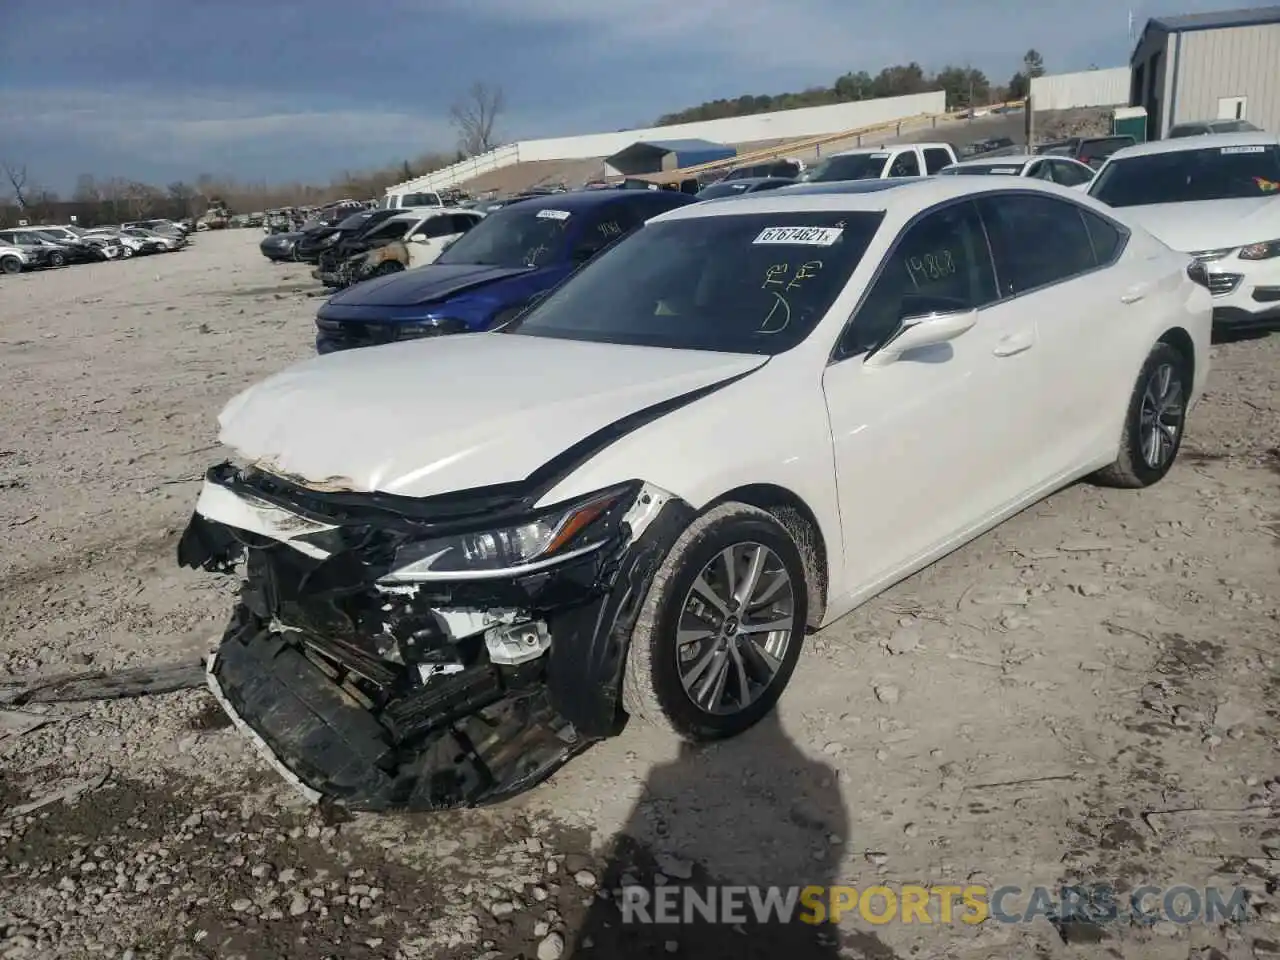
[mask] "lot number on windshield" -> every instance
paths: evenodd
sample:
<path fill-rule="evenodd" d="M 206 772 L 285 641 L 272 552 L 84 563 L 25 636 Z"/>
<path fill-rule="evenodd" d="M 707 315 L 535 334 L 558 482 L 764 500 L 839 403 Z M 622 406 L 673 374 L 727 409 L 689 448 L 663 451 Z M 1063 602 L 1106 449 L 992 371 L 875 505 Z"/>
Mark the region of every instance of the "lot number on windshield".
<path fill-rule="evenodd" d="M 753 244 L 792 244 L 822 246 L 832 246 L 842 234 L 842 229 L 834 227 L 771 227 L 763 230 L 754 240 Z"/>

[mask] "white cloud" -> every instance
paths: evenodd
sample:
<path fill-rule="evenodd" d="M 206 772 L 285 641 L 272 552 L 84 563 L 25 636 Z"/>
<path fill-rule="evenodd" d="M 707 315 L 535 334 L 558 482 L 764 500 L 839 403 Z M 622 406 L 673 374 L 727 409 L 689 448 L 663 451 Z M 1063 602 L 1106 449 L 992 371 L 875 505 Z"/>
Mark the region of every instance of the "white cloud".
<path fill-rule="evenodd" d="M 742 68 L 753 66 L 760 70 L 804 68 L 814 74 L 816 83 L 833 69 L 846 69 L 861 56 L 873 53 L 877 44 L 874 20 L 847 0 L 648 0 L 412 0 L 401 0 L 402 6 L 422 7 L 426 2 L 442 17 L 454 12 L 500 24 L 526 23 L 588 29 L 592 36 L 590 48 L 573 47 L 576 56 L 587 54 L 604 61 L 615 52 L 632 52 L 635 46 L 664 48 L 669 52 L 688 52 Z"/>
<path fill-rule="evenodd" d="M 456 140 L 446 121 L 400 112 L 345 108 L 323 111 L 291 109 L 274 98 L 213 93 L 198 95 L 156 94 L 140 91 L 115 91 L 50 89 L 23 91 L 22 96 L 6 98 L 0 109 L 0 138 L 50 136 L 78 140 L 120 152 L 160 151 L 172 159 L 196 159 L 211 150 L 222 150 L 275 138 L 295 144 L 327 142 L 337 154 L 344 143 L 399 148 L 417 143 L 416 150 L 447 149 Z"/>

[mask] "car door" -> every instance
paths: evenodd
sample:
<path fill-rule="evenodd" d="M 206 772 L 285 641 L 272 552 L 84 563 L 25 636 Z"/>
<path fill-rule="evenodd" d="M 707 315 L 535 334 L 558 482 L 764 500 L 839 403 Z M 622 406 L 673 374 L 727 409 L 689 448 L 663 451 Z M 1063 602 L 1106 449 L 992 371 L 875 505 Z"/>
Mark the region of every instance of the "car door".
<path fill-rule="evenodd" d="M 954 538 L 978 526 L 1018 493 L 1017 468 L 1039 426 L 1016 401 L 1018 388 L 1029 375 L 1032 359 L 1018 344 L 1033 341 L 1034 319 L 1017 311 L 992 312 L 998 301 L 996 281 L 979 211 L 972 200 L 937 207 L 907 226 L 890 250 L 842 336 L 822 379 L 831 425 L 849 582 L 841 586 L 856 594 L 916 564 Z M 908 316 L 936 310 L 959 311 L 975 309 L 977 324 L 952 341 L 903 354 L 897 361 L 881 367 L 867 362 Z"/>
<path fill-rule="evenodd" d="M 1110 391 L 1120 373 L 1114 365 L 1125 360 L 1107 349 L 1109 325 L 1124 322 L 1126 311 L 1141 309 L 1146 294 L 1140 265 L 1117 265 L 1128 233 L 1120 225 L 1065 199 L 1028 192 L 990 195 L 977 200 L 990 240 L 1002 301 L 990 312 L 1034 318 L 1034 350 L 1028 378 L 1018 391 L 1016 402 L 1034 415 L 1041 437 L 1018 467 L 1041 486 L 1076 467 L 1090 450 L 1096 451 L 1100 428 L 1114 419 Z M 1127 371 L 1123 378 L 1130 383 L 1137 372 Z"/>

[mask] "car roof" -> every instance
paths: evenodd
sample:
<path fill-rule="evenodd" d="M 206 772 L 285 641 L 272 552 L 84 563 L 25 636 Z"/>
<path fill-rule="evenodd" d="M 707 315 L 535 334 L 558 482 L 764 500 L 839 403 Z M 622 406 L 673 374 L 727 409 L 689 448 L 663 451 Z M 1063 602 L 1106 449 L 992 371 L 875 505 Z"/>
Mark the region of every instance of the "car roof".
<path fill-rule="evenodd" d="M 1028 154 L 1005 154 L 997 156 L 980 156 L 968 158 L 957 162 L 951 166 L 963 166 L 970 167 L 983 165 L 1000 166 L 1015 164 L 1024 164 L 1034 160 L 1040 160 L 1044 157 Z M 1057 159 L 1070 159 L 1060 157 Z"/>
<path fill-rule="evenodd" d="M 449 206 L 438 207 L 432 206 L 423 206 L 421 207 L 395 208 L 401 211 L 392 216 L 387 218 L 382 222 L 391 222 L 397 220 L 416 221 L 439 215 L 454 214 L 458 213 L 474 215 L 483 215 L 483 212 L 472 209 Z"/>
<path fill-rule="evenodd" d="M 742 177 L 731 180 L 723 180 L 707 185 L 708 187 L 724 185 L 740 185 L 751 186 L 776 182 L 783 183 L 796 183 L 797 181 L 786 177 L 761 176 L 757 177 Z"/>
<path fill-rule="evenodd" d="M 1111 155 L 1111 161 L 1159 154 L 1212 149 L 1235 146 L 1280 146 L 1280 137 L 1261 131 L 1240 132 L 1202 135 L 1192 138 L 1179 138 L 1142 143 L 1120 149 Z"/>
<path fill-rule="evenodd" d="M 933 148 L 942 148 L 954 152 L 954 146 L 950 143 L 938 141 L 939 142 L 924 142 L 888 144 L 855 148 L 828 155 L 832 156 L 840 156 L 863 155 L 888 152 L 901 149 L 916 148 L 924 149 Z"/>
<path fill-rule="evenodd" d="M 1076 191 L 1032 178 L 1017 178 L 1015 186 L 1009 178 L 953 177 L 926 177 L 806 184 L 746 194 L 724 203 L 697 203 L 666 212 L 654 218 L 651 222 L 690 219 L 707 216 L 834 211 L 865 212 L 884 212 L 909 217 L 919 211 L 948 200 L 1011 190 L 1040 192 L 1059 198 L 1078 201 L 1083 195 Z"/>

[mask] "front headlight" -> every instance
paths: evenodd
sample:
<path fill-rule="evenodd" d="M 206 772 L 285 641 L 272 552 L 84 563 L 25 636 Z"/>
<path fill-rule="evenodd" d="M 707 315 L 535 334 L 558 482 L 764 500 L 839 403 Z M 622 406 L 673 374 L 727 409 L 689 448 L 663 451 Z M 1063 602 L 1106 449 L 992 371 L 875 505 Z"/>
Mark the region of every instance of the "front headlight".
<path fill-rule="evenodd" d="M 1241 248 L 1238 255 L 1239 259 L 1250 261 L 1266 260 L 1280 256 L 1280 239 L 1266 242 L 1247 245 Z"/>
<path fill-rule="evenodd" d="M 465 321 L 456 318 L 440 316 L 430 316 L 422 320 L 398 322 L 394 324 L 397 339 L 402 339 L 434 336 L 468 332 L 468 327 Z"/>
<path fill-rule="evenodd" d="M 535 571 L 587 554 L 604 546 L 617 530 L 618 523 L 635 494 L 635 486 L 629 485 L 594 494 L 557 506 L 517 524 L 408 543 L 397 548 L 393 570 L 382 578 L 385 582 L 398 583 L 511 576 Z"/>

